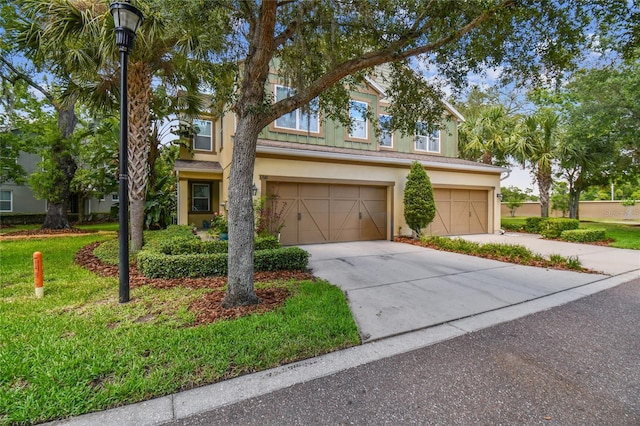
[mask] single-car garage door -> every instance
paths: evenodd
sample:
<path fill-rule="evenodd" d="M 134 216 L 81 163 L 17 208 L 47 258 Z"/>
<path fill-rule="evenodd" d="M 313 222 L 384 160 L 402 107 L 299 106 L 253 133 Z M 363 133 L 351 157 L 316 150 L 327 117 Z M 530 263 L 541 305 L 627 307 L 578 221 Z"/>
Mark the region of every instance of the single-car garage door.
<path fill-rule="evenodd" d="M 277 194 L 279 206 L 274 206 L 277 214 L 281 208 L 284 226 L 281 231 L 281 243 L 287 245 L 387 239 L 387 187 L 381 186 L 329 184 L 315 183 L 269 182 L 267 188 L 268 194 Z"/>
<path fill-rule="evenodd" d="M 430 227 L 430 235 L 452 235 L 479 234 L 488 232 L 488 191 L 484 190 L 452 189 L 434 188 L 434 197 L 436 205 L 436 216 Z"/>

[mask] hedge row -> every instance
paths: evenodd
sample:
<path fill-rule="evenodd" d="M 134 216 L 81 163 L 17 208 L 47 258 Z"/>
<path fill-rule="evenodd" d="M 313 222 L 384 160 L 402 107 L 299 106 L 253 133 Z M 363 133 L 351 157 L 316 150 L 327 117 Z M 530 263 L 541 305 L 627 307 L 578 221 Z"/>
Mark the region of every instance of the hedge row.
<path fill-rule="evenodd" d="M 542 222 L 540 234 L 545 238 L 559 238 L 563 231 L 572 230 L 577 230 L 579 227 L 579 220 L 575 219 L 559 218 L 551 218 Z"/>
<path fill-rule="evenodd" d="M 169 255 L 193 254 L 198 253 L 206 254 L 221 253 L 228 253 L 228 241 L 224 240 L 202 241 L 197 237 L 181 236 L 159 241 L 156 248 L 158 252 Z M 262 250 L 276 249 L 282 247 L 275 236 L 264 236 L 255 238 L 255 251 Z"/>
<path fill-rule="evenodd" d="M 146 276 L 152 278 L 188 278 L 219 276 L 227 275 L 228 253 L 204 253 L 169 255 L 152 251 L 141 251 L 138 255 L 138 268 Z M 293 270 L 307 270 L 309 253 L 298 247 L 282 248 L 256 251 L 254 257 L 254 271 Z"/>
<path fill-rule="evenodd" d="M 586 229 L 566 230 L 561 233 L 561 239 L 566 241 L 579 242 L 589 242 L 602 241 L 606 239 L 606 230 L 593 228 L 594 229 Z"/>
<path fill-rule="evenodd" d="M 527 217 L 525 220 L 525 231 L 529 233 L 540 234 L 542 230 L 543 224 L 550 218 L 538 217 Z"/>

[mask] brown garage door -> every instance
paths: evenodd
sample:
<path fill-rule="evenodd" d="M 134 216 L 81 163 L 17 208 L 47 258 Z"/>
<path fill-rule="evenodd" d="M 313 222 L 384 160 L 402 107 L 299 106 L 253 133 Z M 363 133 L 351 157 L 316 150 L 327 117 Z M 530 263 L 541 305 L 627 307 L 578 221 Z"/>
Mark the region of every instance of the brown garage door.
<path fill-rule="evenodd" d="M 377 240 L 386 238 L 387 212 L 386 187 L 361 185 L 351 185 L 308 183 L 270 182 L 267 189 L 269 194 L 279 194 L 280 204 L 285 204 L 283 216 L 284 227 L 281 232 L 281 242 L 285 245 L 351 241 Z"/>
<path fill-rule="evenodd" d="M 434 196 L 437 211 L 436 216 L 430 227 L 430 231 L 431 235 L 458 235 L 488 233 L 488 191 L 482 190 L 448 189 L 436 188 L 434 191 Z"/>

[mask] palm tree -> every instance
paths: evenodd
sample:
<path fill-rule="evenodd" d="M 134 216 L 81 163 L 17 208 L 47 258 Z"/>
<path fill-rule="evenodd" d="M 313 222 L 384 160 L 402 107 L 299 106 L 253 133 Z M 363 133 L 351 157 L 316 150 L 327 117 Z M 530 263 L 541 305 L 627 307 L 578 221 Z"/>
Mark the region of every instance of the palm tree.
<path fill-rule="evenodd" d="M 461 157 L 474 161 L 480 161 L 485 164 L 494 164 L 503 165 L 507 164 L 506 153 L 514 135 L 515 123 L 514 118 L 510 116 L 502 105 L 483 106 L 468 116 L 465 122 L 461 123 L 459 130 L 459 149 Z"/>
<path fill-rule="evenodd" d="M 128 150 L 129 162 L 128 166 L 131 231 L 131 250 L 137 252 L 143 245 L 144 205 L 148 174 L 149 141 L 151 132 L 151 110 L 154 79 L 160 79 L 164 86 L 196 93 L 202 78 L 206 77 L 208 69 L 204 61 L 193 60 L 202 57 L 197 50 L 197 44 L 175 28 L 164 25 L 159 7 L 153 7 L 152 2 L 144 2 L 139 5 L 145 16 L 145 22 L 138 31 L 134 47 L 129 56 L 128 83 L 128 115 L 129 121 Z M 31 26 L 23 37 L 37 41 L 37 49 L 42 54 L 55 59 L 55 65 L 72 71 L 72 80 L 66 88 L 68 92 L 77 94 L 94 107 L 111 108 L 118 100 L 119 55 L 115 40 L 113 22 L 107 0 L 21 0 L 18 4 L 29 18 Z M 191 104 L 188 112 L 195 113 L 194 107 L 200 106 Z M 197 97 L 189 96 L 192 102 Z"/>
<path fill-rule="evenodd" d="M 549 211 L 550 190 L 553 181 L 552 176 L 553 166 L 558 156 L 559 143 L 560 139 L 559 117 L 552 109 L 542 108 L 532 115 L 525 118 L 521 124 L 518 138 L 513 139 L 511 147 L 511 155 L 524 167 L 529 167 L 538 186 L 542 217 L 549 217 Z"/>

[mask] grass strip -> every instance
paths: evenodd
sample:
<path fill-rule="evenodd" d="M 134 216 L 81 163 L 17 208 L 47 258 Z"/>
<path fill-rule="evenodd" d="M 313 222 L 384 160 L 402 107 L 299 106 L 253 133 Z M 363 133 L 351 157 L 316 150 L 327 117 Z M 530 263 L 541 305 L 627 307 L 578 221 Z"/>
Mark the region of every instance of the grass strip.
<path fill-rule="evenodd" d="M 580 221 L 580 228 L 585 229 L 604 229 L 606 232 L 606 237 L 612 239 L 608 246 L 619 248 L 640 250 L 640 224 L 636 223 L 625 224 L 593 220 L 595 221 Z M 503 217 L 501 220 L 502 228 L 509 231 L 523 232 L 525 227 L 525 217 Z"/>

